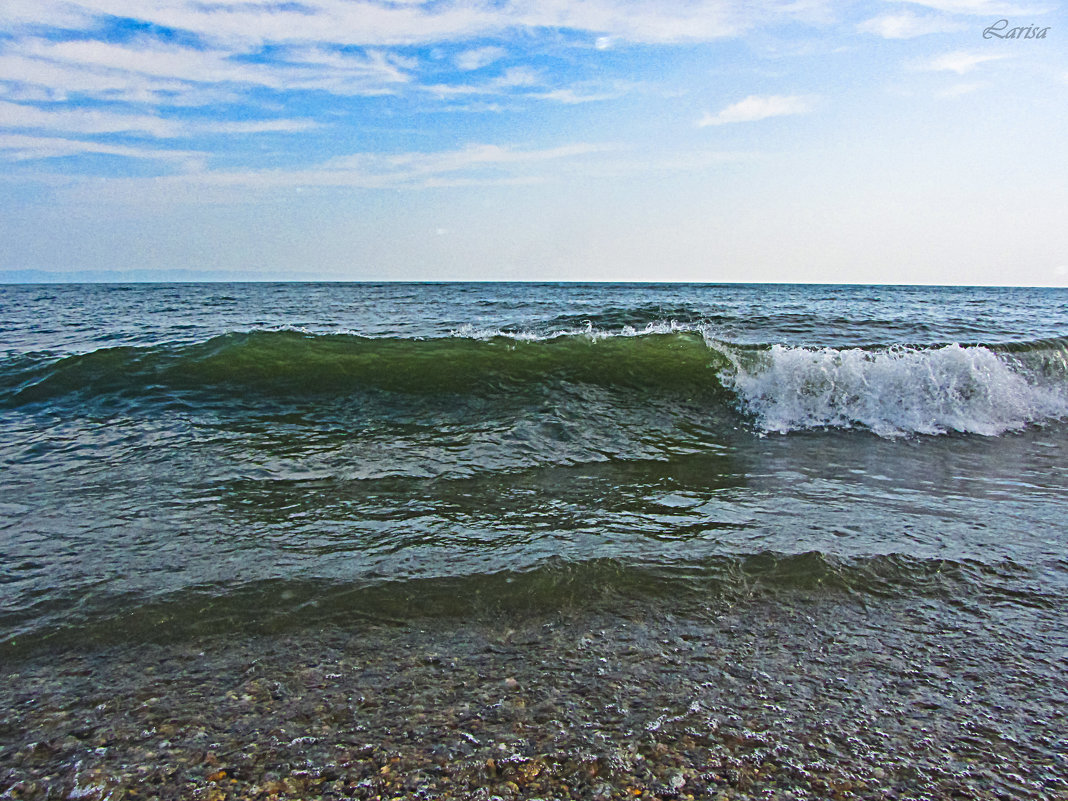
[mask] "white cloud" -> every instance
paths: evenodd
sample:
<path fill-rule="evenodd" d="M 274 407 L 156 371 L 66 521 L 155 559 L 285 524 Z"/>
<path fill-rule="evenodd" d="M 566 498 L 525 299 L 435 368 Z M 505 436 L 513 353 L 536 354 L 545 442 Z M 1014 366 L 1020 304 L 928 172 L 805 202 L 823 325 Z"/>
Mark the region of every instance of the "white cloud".
<path fill-rule="evenodd" d="M 771 1 L 747 5 L 737 0 L 667 0 L 654 4 L 631 0 L 444 0 L 432 3 L 415 0 L 302 0 L 298 4 L 268 0 L 140 0 L 133 8 L 127 0 L 7 0 L 4 16 L 11 16 L 13 37 L 0 43 L 0 96 L 13 101 L 61 101 L 87 99 L 109 102 L 147 104 L 159 108 L 241 102 L 248 89 L 260 87 L 276 91 L 323 91 L 339 96 L 396 94 L 405 89 L 425 89 L 443 98 L 460 95 L 499 94 L 546 85 L 544 76 L 527 66 L 513 66 L 492 79 L 466 85 L 419 85 L 419 61 L 390 52 L 390 46 L 466 40 L 521 31 L 566 29 L 594 36 L 598 48 L 629 41 L 666 43 L 707 41 L 737 34 L 763 22 L 804 17 L 812 3 Z M 92 39 L 92 29 L 107 16 L 125 17 L 194 34 L 201 46 L 180 45 L 146 36 L 127 43 Z M 489 45 L 465 49 L 453 59 L 462 71 L 479 71 L 509 55 L 505 47 Z M 542 95 L 546 99 L 571 104 L 612 97 L 603 91 L 582 92 L 562 87 Z M 84 31 L 84 37 L 45 38 L 48 25 Z M 261 58 L 264 45 L 272 47 L 270 60 Z"/>
<path fill-rule="evenodd" d="M 46 27 L 67 28 L 72 29 L 90 24 L 92 20 L 91 13 L 70 3 L 63 3 L 46 0 L 5 0 L 3 11 L 4 27 L 11 32 L 23 27 L 35 28 Z"/>
<path fill-rule="evenodd" d="M 550 148 L 531 149 L 481 144 L 450 151 L 385 154 L 362 152 L 336 158 L 304 168 L 253 170 L 200 169 L 154 178 L 83 179 L 68 185 L 69 200 L 79 202 L 89 196 L 104 197 L 122 202 L 155 203 L 252 202 L 260 193 L 280 190 L 337 189 L 419 189 L 449 187 L 532 185 L 576 175 L 608 179 L 637 174 L 663 175 L 667 172 L 694 172 L 761 158 L 761 153 L 712 150 L 642 156 L 619 144 L 579 142 Z"/>
<path fill-rule="evenodd" d="M 257 68 L 234 64 L 227 60 L 227 53 L 216 50 L 204 50 L 165 44 L 153 39 L 146 39 L 130 44 L 118 44 L 89 39 L 62 41 L 56 42 L 40 38 L 25 39 L 13 50 L 21 56 L 59 64 L 75 64 L 82 68 L 112 71 L 183 80 L 202 79 L 207 75 L 212 75 L 212 81 L 256 82 Z"/>
<path fill-rule="evenodd" d="M 42 130 L 72 134 L 134 133 L 160 138 L 173 138 L 198 134 L 247 134 L 271 132 L 287 133 L 302 132 L 319 126 L 315 121 L 298 119 L 275 119 L 228 121 L 214 120 L 206 122 L 173 120 L 145 114 L 126 114 L 90 109 L 43 109 L 28 105 L 0 101 L 0 129 Z"/>
<path fill-rule="evenodd" d="M 925 71 L 949 71 L 962 75 L 974 69 L 982 63 L 999 60 L 1009 57 L 1007 53 L 990 52 L 984 53 L 960 51 L 955 51 L 922 62 L 918 62 L 913 65 L 915 69 Z"/>
<path fill-rule="evenodd" d="M 763 158 L 764 154 L 754 151 L 693 150 L 668 154 L 636 155 L 628 152 L 621 157 L 607 158 L 583 165 L 583 174 L 593 177 L 613 179 L 628 176 L 645 174 L 659 178 L 670 172 L 680 172 L 690 174 L 719 168 L 723 166 L 757 161 Z"/>
<path fill-rule="evenodd" d="M 602 91 L 584 91 L 574 88 L 561 88 L 547 92 L 533 94 L 532 97 L 558 102 L 569 105 L 603 101 L 615 99 L 626 93 L 622 90 Z"/>
<path fill-rule="evenodd" d="M 0 101 L 0 128 L 57 130 L 72 133 L 94 134 L 101 133 L 138 133 L 158 137 L 169 137 L 177 135 L 179 125 L 152 115 L 132 115 L 85 109 L 59 110 L 45 110 L 26 105 Z"/>
<path fill-rule="evenodd" d="M 1050 6 L 1038 5 L 1023 6 L 998 0 L 904 0 L 910 3 L 943 12 L 957 14 L 977 16 L 1004 15 L 1037 14 L 1045 13 L 1050 10 Z"/>
<path fill-rule="evenodd" d="M 295 48 L 285 52 L 281 61 L 257 64 L 235 59 L 230 52 L 162 44 L 150 39 L 122 45 L 91 40 L 55 42 L 34 38 L 22 41 L 0 56 L 0 74 L 10 88 L 7 94 L 11 99 L 29 95 L 63 101 L 75 93 L 102 100 L 167 105 L 202 105 L 233 98 L 234 87 L 264 87 L 275 90 L 323 90 L 340 96 L 386 94 L 410 80 L 409 71 L 416 62 L 377 50 L 353 54 L 316 47 Z"/>
<path fill-rule="evenodd" d="M 251 120 L 227 122 L 223 121 L 204 123 L 188 123 L 183 126 L 188 133 L 246 134 L 275 132 L 280 133 L 296 133 L 303 132 L 320 127 L 319 123 L 313 120 L 301 119 L 268 119 L 264 120 Z"/>
<path fill-rule="evenodd" d="M 142 103 L 166 102 L 169 97 L 184 99 L 184 104 L 197 105 L 189 102 L 191 86 L 183 81 L 156 78 L 113 70 L 102 70 L 74 63 L 59 63 L 14 54 L 0 55 L 0 74 L 11 88 L 7 96 L 13 99 L 22 96 L 42 96 L 47 99 L 61 101 L 74 94 L 84 94 L 98 99 Z"/>
<path fill-rule="evenodd" d="M 7 0 L 15 5 L 15 21 L 22 25 L 37 21 L 74 28 L 92 16 L 135 17 L 148 23 L 194 33 L 210 43 L 232 49 L 249 49 L 265 44 L 329 43 L 374 46 L 421 44 L 496 35 L 512 29 L 567 29 L 594 34 L 604 40 L 662 43 L 708 41 L 738 34 L 764 21 L 811 18 L 813 7 L 822 7 L 822 3 L 742 3 L 735 0 L 662 0 L 656 4 L 634 0 L 510 0 L 501 4 L 473 0 L 449 0 L 440 3 L 376 2 L 369 0 L 308 0 L 287 4 L 257 0 L 219 0 L 210 4 L 192 0 L 142 0 L 133 8 L 127 0 L 35 0 Z"/>
<path fill-rule="evenodd" d="M 364 153 L 332 160 L 322 166 L 327 170 L 342 173 L 355 171 L 364 177 L 379 181 L 385 180 L 392 184 L 408 184 L 417 180 L 472 171 L 483 173 L 487 170 L 495 173 L 501 170 L 513 170 L 543 163 L 603 153 L 619 149 L 615 145 L 576 143 L 547 149 L 524 150 L 494 145 L 472 145 L 459 150 L 428 153 L 414 152 L 383 156 L 375 154 Z"/>
<path fill-rule="evenodd" d="M 44 137 L 16 134 L 0 134 L 0 157 L 15 161 L 93 154 L 113 155 L 131 158 L 182 162 L 187 170 L 203 166 L 204 154 L 196 151 L 165 150 L 117 145 L 55 137 Z"/>
<path fill-rule="evenodd" d="M 457 96 L 505 94 L 517 89 L 525 89 L 541 85 L 543 81 L 540 71 L 527 67 L 510 67 L 499 75 L 487 81 L 477 84 L 436 84 L 422 87 L 427 91 L 441 98 Z"/>
<path fill-rule="evenodd" d="M 456 56 L 454 62 L 459 70 L 472 71 L 480 69 L 499 60 L 505 56 L 507 52 L 504 48 L 496 46 L 488 46 L 464 51 Z"/>
<path fill-rule="evenodd" d="M 11 101 L 18 102 L 41 103 L 51 102 L 58 99 L 56 94 L 44 87 L 36 86 L 30 86 L 14 83 L 6 83 L 0 82 L 0 95 Z"/>
<path fill-rule="evenodd" d="M 240 0 L 220 0 L 211 4 L 190 0 L 141 0 L 133 10 L 128 0 L 77 0 L 85 13 L 97 16 L 133 17 L 151 24 L 193 33 L 216 46 L 231 49 L 249 49 L 265 44 L 329 43 L 363 45 L 395 45 L 460 39 L 499 31 L 511 24 L 503 12 L 478 3 L 452 2 L 431 9 L 422 4 L 369 2 L 365 0 L 303 0 L 299 4 Z M 41 0 L 41 5 L 50 9 L 63 7 L 59 0 Z"/>
<path fill-rule="evenodd" d="M 760 96 L 752 95 L 740 101 L 728 106 L 715 114 L 707 114 L 697 122 L 698 126 L 702 127 L 732 123 L 756 121 L 773 117 L 802 114 L 810 112 L 814 105 L 814 98 L 807 96 L 786 96 L 778 95 Z"/>
<path fill-rule="evenodd" d="M 938 96 L 944 98 L 954 98 L 969 94 L 984 88 L 984 84 L 978 83 L 959 83 L 942 90 L 938 92 Z"/>
<path fill-rule="evenodd" d="M 875 17 L 859 24 L 857 29 L 861 32 L 871 33 L 889 39 L 907 39 L 930 34 L 964 30 L 967 26 L 963 23 L 935 15 L 921 16 L 907 11 L 899 14 L 887 14 Z"/>
<path fill-rule="evenodd" d="M 668 43 L 710 41 L 736 35 L 750 27 L 756 19 L 776 14 L 769 4 L 748 6 L 720 0 L 689 2 L 682 0 L 662 0 L 656 3 L 641 2 L 636 0 L 530 0 L 511 6 L 517 10 L 514 23 L 533 28 L 559 28 L 596 33 L 606 43 L 616 40 L 644 43 Z"/>
<path fill-rule="evenodd" d="M 522 149 L 492 145 L 472 145 L 458 150 L 437 152 L 415 152 L 386 155 L 374 153 L 356 153 L 302 169 L 234 170 L 199 170 L 153 178 L 113 178 L 102 184 L 96 181 L 81 182 L 73 192 L 109 193 L 114 198 L 135 201 L 152 199 L 173 202 L 212 200 L 248 200 L 254 192 L 304 188 L 423 188 L 453 186 L 512 185 L 539 183 L 559 174 L 559 163 L 567 163 L 569 174 L 577 161 L 596 160 L 621 149 L 616 144 L 575 143 L 552 148 Z M 0 153 L 5 146 L 0 135 Z"/>
<path fill-rule="evenodd" d="M 384 70 L 391 80 L 404 80 L 408 77 L 404 71 L 414 69 L 419 65 L 416 59 L 402 57 L 380 48 L 371 48 L 364 51 L 354 51 L 350 49 L 338 49 L 323 44 L 291 45 L 280 51 L 278 60 L 285 63 L 306 66 L 326 67 L 345 71 L 350 70 Z"/>
<path fill-rule="evenodd" d="M 489 85 L 491 88 L 498 89 L 535 86 L 540 84 L 542 80 L 539 71 L 528 67 L 510 67 L 499 76 L 491 81 Z"/>

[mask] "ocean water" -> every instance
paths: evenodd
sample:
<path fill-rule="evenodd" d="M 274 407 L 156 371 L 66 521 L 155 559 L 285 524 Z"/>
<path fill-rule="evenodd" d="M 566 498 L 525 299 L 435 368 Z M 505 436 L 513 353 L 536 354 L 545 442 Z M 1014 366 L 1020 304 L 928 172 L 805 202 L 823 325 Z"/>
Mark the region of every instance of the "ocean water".
<path fill-rule="evenodd" d="M 860 726 L 857 708 L 913 710 L 899 747 L 942 733 L 955 754 L 987 759 L 995 742 L 1014 753 L 1014 778 L 959 779 L 972 797 L 1051 797 L 1065 790 L 1068 614 L 1068 291 L 1052 289 L 798 286 L 480 284 L 193 284 L 187 285 L 0 286 L 0 660 L 10 666 L 114 652 L 136 661 L 137 648 L 197 648 L 216 637 L 315 637 L 317 632 L 387 631 L 379 645 L 479 622 L 569 620 L 570 632 L 600 626 L 610 654 L 614 622 L 644 616 L 651 639 L 700 628 L 680 648 L 721 637 L 793 705 L 802 676 L 827 697 L 828 728 Z M 690 654 L 673 676 L 720 693 L 703 656 Z M 829 635 L 847 651 L 829 662 L 804 650 Z M 8 756 L 30 735 L 9 725 Z M 965 720 L 981 721 L 986 735 L 962 734 Z M 915 707 L 917 686 L 937 701 Z"/>

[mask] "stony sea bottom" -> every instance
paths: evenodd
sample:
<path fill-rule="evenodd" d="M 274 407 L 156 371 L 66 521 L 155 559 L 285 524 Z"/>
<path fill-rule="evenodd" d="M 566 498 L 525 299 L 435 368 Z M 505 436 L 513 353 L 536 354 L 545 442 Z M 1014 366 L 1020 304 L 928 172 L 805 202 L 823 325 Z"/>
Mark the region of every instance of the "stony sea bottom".
<path fill-rule="evenodd" d="M 690 606 L 655 599 L 629 604 L 625 614 L 597 604 L 555 611 L 355 625 L 237 635 L 217 634 L 180 643 L 129 644 L 33 657 L 6 668 L 0 696 L 0 784 L 4 798 L 163 799 L 625 798 L 942 799 L 1068 798 L 1068 693 L 1063 652 L 1020 652 L 1009 624 L 993 624 L 980 610 L 950 609 L 936 600 L 869 603 L 834 593 L 802 592 L 793 596 Z"/>

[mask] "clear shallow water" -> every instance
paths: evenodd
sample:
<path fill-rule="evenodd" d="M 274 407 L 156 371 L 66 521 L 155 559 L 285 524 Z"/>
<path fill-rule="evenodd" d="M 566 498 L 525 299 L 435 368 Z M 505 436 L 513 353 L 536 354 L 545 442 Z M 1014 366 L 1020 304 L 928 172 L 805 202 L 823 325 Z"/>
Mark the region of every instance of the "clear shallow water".
<path fill-rule="evenodd" d="M 99 797 L 147 782 L 161 798 L 205 794 L 222 764 L 249 798 L 299 763 L 308 766 L 284 798 L 341 782 L 338 798 L 386 793 L 381 767 L 400 763 L 411 796 L 438 797 L 413 778 L 448 763 L 447 784 L 467 791 L 531 774 L 528 797 L 568 797 L 558 784 L 538 786 L 532 772 L 569 785 L 583 799 L 606 787 L 688 787 L 699 793 L 798 791 L 797 797 L 1055 797 L 1068 790 L 1065 674 L 1068 668 L 1068 292 L 1063 290 L 756 286 L 319 285 L 0 286 L 0 659 L 7 673 L 0 695 L 0 790 L 28 797 Z M 485 768 L 504 753 L 527 773 Z"/>

